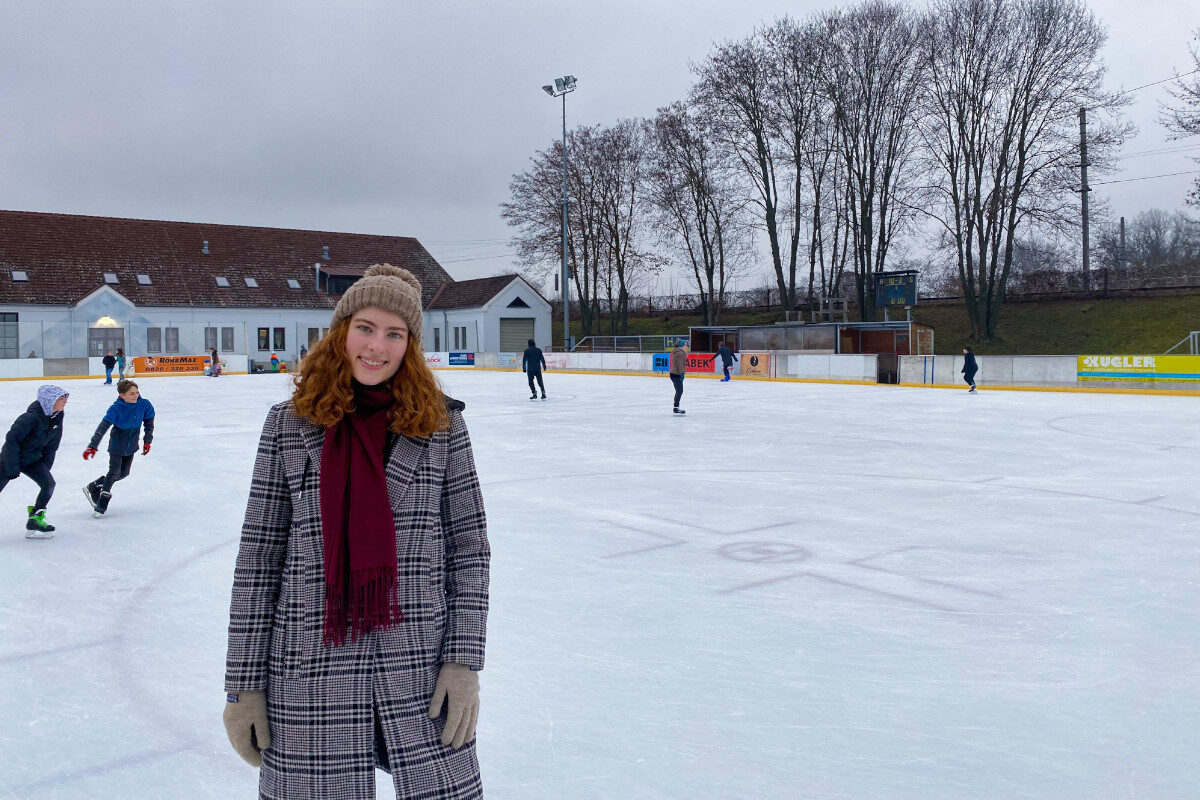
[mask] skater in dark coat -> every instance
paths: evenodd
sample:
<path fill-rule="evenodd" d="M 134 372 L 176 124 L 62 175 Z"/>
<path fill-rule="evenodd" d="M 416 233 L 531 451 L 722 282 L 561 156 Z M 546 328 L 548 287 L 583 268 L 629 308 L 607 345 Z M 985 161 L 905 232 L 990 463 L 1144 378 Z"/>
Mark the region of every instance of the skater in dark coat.
<path fill-rule="evenodd" d="M 106 371 L 106 378 L 105 385 L 110 385 L 112 382 L 112 372 L 118 363 L 111 350 L 106 353 L 102 360 L 102 363 Z"/>
<path fill-rule="evenodd" d="M 538 398 L 534 386 L 535 378 L 541 391 L 541 399 L 547 399 L 542 378 L 542 370 L 547 367 L 542 350 L 536 346 L 534 339 L 529 339 L 528 345 L 523 354 L 522 369 L 527 375 L 532 400 Z"/>
<path fill-rule="evenodd" d="M 717 357 L 721 359 L 724 376 L 720 382 L 727 382 L 731 380 L 730 371 L 733 363 L 738 360 L 736 356 L 728 345 L 723 343 L 716 353 Z"/>
<path fill-rule="evenodd" d="M 61 440 L 64 410 L 69 394 L 59 386 L 43 385 L 38 389 L 37 398 L 14 422 L 7 434 L 0 455 L 0 492 L 12 480 L 24 473 L 38 484 L 39 492 L 34 506 L 27 507 L 26 539 L 51 538 L 55 527 L 45 522 L 46 509 L 55 489 L 55 483 L 51 471 Z"/>
<path fill-rule="evenodd" d="M 674 414 L 685 414 L 684 410 L 680 409 L 679 405 L 683 392 L 683 383 L 687 365 L 688 345 L 685 343 L 678 346 L 671 352 L 670 359 L 669 374 L 675 389 L 673 409 Z"/>
<path fill-rule="evenodd" d="M 95 457 L 101 441 L 111 427 L 109 439 L 109 465 L 107 473 L 84 487 L 84 491 L 97 516 L 106 513 L 111 499 L 111 490 L 114 483 L 127 477 L 130 473 L 133 459 L 139 448 L 139 437 L 144 426 L 145 433 L 141 448 L 142 456 L 149 455 L 154 432 L 155 412 L 151 402 L 141 397 L 137 384 L 130 380 L 122 380 L 117 385 L 119 397 L 108 409 L 83 454 L 85 461 Z"/>
<path fill-rule="evenodd" d="M 310 350 L 297 375 L 292 399 L 275 405 L 267 415 L 258 447 L 233 580 L 225 680 L 225 727 L 234 749 L 251 765 L 259 768 L 259 797 L 268 800 L 365 800 L 376 796 L 376 766 L 392 772 L 396 797 L 432 800 L 473 800 L 483 795 L 474 739 L 479 710 L 478 670 L 483 669 L 490 557 L 484 508 L 461 402 L 443 396 L 421 352 L 422 312 L 420 285 L 410 272 L 388 265 L 373 265 L 338 301 L 328 333 Z"/>
<path fill-rule="evenodd" d="M 977 389 L 974 378 L 978 370 L 978 365 L 974 354 L 972 348 L 968 347 L 963 349 L 964 363 L 961 371 L 964 377 L 965 382 L 969 385 L 969 393 L 976 393 Z"/>

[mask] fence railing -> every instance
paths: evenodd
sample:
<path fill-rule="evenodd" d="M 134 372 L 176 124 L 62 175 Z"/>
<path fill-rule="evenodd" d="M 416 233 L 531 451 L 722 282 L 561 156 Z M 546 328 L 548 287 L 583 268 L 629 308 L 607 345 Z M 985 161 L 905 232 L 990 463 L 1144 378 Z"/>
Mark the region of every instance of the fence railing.
<path fill-rule="evenodd" d="M 1182 340 L 1174 346 L 1166 351 L 1165 354 L 1168 354 L 1184 345 L 1188 345 L 1188 352 L 1191 356 L 1200 354 L 1200 331 L 1192 331 Z"/>
<path fill-rule="evenodd" d="M 676 335 L 640 335 L 618 336 L 588 336 L 576 343 L 573 352 L 664 352 L 674 348 L 678 342 L 687 342 L 689 334 L 678 334 Z"/>

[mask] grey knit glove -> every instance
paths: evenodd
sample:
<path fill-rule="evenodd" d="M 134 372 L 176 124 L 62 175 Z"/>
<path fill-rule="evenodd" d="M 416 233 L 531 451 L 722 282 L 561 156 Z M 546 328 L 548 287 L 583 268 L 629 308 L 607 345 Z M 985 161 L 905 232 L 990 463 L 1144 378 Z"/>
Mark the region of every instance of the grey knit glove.
<path fill-rule="evenodd" d="M 266 706 L 266 693 L 261 691 L 251 691 L 229 695 L 230 699 L 225 704 L 223 718 L 229 740 L 239 755 L 252 766 L 259 767 L 262 762 L 261 751 L 270 746 L 270 736 Z"/>
<path fill-rule="evenodd" d="M 468 665 L 453 663 L 444 663 L 441 668 L 429 710 L 429 716 L 432 720 L 438 716 L 445 702 L 447 706 L 447 719 L 441 738 L 442 744 L 456 749 L 473 740 L 479 712 L 479 685 L 478 676 Z"/>

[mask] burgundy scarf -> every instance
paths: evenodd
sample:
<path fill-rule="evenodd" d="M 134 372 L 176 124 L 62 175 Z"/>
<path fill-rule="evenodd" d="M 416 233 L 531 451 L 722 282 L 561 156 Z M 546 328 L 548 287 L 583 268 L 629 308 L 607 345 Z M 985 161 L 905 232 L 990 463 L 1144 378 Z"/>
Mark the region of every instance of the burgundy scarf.
<path fill-rule="evenodd" d="M 339 424 L 324 431 L 320 483 L 320 503 L 323 535 L 326 595 L 323 641 L 328 646 L 338 646 L 372 630 L 388 627 L 403 618 L 398 599 L 398 567 L 395 530 L 385 475 L 384 456 L 388 430 L 388 410 L 392 403 L 390 389 L 364 386 L 355 382 L 355 412 L 345 415 Z"/>

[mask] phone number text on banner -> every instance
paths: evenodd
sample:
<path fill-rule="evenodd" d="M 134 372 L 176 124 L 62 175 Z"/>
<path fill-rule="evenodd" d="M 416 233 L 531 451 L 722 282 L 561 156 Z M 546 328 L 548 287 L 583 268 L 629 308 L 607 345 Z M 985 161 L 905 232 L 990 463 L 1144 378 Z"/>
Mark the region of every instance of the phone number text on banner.
<path fill-rule="evenodd" d="M 1079 381 L 1152 381 L 1175 382 L 1200 382 L 1200 356 L 1168 355 L 1144 356 L 1120 355 L 1079 355 L 1077 367 L 1077 376 Z"/>

